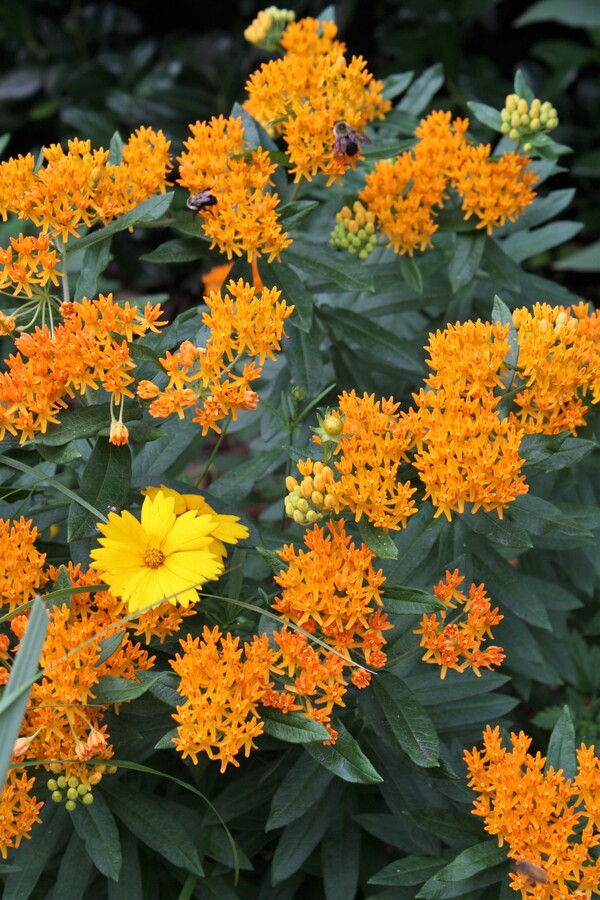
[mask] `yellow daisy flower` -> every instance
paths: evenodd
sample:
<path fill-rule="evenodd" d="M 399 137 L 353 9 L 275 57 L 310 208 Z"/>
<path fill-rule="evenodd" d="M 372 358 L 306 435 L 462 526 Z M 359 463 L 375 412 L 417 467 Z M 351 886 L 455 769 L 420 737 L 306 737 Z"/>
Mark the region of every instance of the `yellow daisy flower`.
<path fill-rule="evenodd" d="M 142 508 L 140 521 L 125 509 L 121 514 L 110 513 L 107 523 L 98 525 L 103 537 L 98 540 L 102 547 L 91 551 L 92 565 L 115 596 L 122 598 L 133 612 L 165 600 L 186 607 L 199 599 L 197 588 L 202 584 L 218 577 L 223 571 L 223 557 L 218 550 L 215 534 L 220 524 L 217 516 L 211 513 L 200 514 L 191 508 L 178 516 L 175 511 L 175 498 L 159 490 L 153 498 L 146 496 Z"/>

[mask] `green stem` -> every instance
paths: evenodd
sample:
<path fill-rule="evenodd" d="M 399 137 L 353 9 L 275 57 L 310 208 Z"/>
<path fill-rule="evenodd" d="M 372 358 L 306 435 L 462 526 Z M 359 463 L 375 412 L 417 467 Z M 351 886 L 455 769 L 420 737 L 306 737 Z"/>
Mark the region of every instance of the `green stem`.
<path fill-rule="evenodd" d="M 231 412 L 229 413 L 216 443 L 200 475 L 197 480 L 197 485 L 199 486 L 206 476 L 215 457 L 216 456 L 225 437 L 229 426 L 232 420 Z"/>

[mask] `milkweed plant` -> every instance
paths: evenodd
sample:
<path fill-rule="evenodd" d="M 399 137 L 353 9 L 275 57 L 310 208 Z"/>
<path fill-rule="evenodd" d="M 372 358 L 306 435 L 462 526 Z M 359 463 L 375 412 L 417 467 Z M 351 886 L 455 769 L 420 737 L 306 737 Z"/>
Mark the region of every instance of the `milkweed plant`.
<path fill-rule="evenodd" d="M 262 11 L 244 35 L 264 53 L 230 114 L 190 123 L 180 147 L 149 122 L 96 148 L 84 135 L 33 154 L 7 156 L 0 165 L 0 212 L 6 225 L 0 256 L 2 370 L 0 374 L 0 592 L 1 866 L 5 900 L 33 898 L 370 898 L 590 898 L 600 891 L 599 659 L 585 637 L 599 633 L 598 470 L 595 405 L 600 399 L 600 316 L 590 302 L 540 274 L 527 261 L 573 236 L 575 223 L 557 218 L 572 202 L 574 190 L 552 187 L 570 149 L 552 139 L 559 115 L 517 71 L 513 92 L 493 107 L 471 101 L 469 119 L 434 103 L 444 78 L 440 66 L 378 80 L 363 57 L 349 55 L 332 17 L 304 18 L 274 7 Z M 143 257 L 155 266 L 193 267 L 195 296 L 189 308 L 169 316 L 163 297 L 123 290 L 109 273 L 115 235 L 134 256 L 151 228 L 155 244 Z"/>

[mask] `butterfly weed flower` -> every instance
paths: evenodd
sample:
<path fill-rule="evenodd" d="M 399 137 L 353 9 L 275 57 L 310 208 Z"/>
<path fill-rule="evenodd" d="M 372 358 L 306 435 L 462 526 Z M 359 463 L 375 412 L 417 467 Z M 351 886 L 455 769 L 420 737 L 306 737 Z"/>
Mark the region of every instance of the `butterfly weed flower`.
<path fill-rule="evenodd" d="M 6 779 L 0 794 L 0 855 L 6 861 L 9 849 L 18 848 L 23 838 L 30 839 L 30 832 L 34 824 L 42 822 L 39 814 L 43 806 L 43 801 L 38 801 L 32 793 L 35 783 L 35 777 L 28 774 L 24 769 L 13 768 L 8 771 Z"/>
<path fill-rule="evenodd" d="M 39 551 L 34 544 L 40 535 L 32 520 L 25 520 L 22 516 L 17 520 L 0 520 L 0 545 L 2 549 L 0 555 L 0 613 L 10 612 L 33 598 L 46 583 L 48 579 L 44 569 L 46 554 Z"/>
<path fill-rule="evenodd" d="M 239 767 L 238 755 L 242 750 L 246 757 L 255 746 L 255 739 L 264 731 L 264 722 L 260 716 L 259 705 L 270 685 L 270 669 L 275 650 L 269 647 L 267 635 L 257 636 L 240 646 L 240 638 L 228 634 L 224 635 L 216 625 L 212 630 L 204 626 L 202 638 L 188 636 L 180 641 L 181 651 L 170 663 L 180 679 L 178 690 L 184 699 L 172 716 L 177 723 L 177 736 L 174 740 L 175 747 L 184 759 L 188 756 L 196 765 L 199 753 L 205 753 L 211 759 L 220 761 L 220 772 L 224 772 L 229 764 Z"/>
<path fill-rule="evenodd" d="M 288 155 L 295 183 L 321 174 L 327 177 L 327 185 L 339 180 L 349 167 L 355 168 L 358 155 L 346 154 L 339 157 L 334 151 L 334 124 L 339 121 L 345 121 L 349 128 L 358 134 L 369 121 L 383 119 L 392 104 L 383 98 L 383 84 L 373 78 L 364 59 L 355 55 L 347 62 L 345 44 L 336 39 L 337 29 L 335 23 L 307 17 L 289 25 L 282 37 L 283 57 L 266 63 L 250 76 L 246 85 L 247 97 L 244 107 L 273 136 L 282 136 Z"/>
<path fill-rule="evenodd" d="M 434 595 L 444 603 L 446 609 L 437 613 L 422 616 L 420 627 L 413 632 L 421 635 L 420 646 L 426 651 L 423 657 L 424 662 L 435 664 L 441 667 L 440 678 L 444 679 L 449 668 L 462 673 L 469 668 L 479 677 L 481 668 L 492 668 L 501 664 L 505 657 L 502 647 L 494 646 L 482 650 L 481 646 L 485 639 L 493 636 L 491 628 L 503 619 L 497 608 L 493 609 L 483 585 L 472 584 L 467 594 L 459 588 L 464 579 L 457 570 L 446 572 L 445 578 L 434 589 Z"/>
<path fill-rule="evenodd" d="M 168 352 L 159 361 L 168 376 L 168 383 L 162 391 L 147 380 L 140 384 L 137 394 L 150 400 L 149 412 L 152 417 L 163 418 L 175 413 L 183 418 L 186 408 L 196 406 L 194 421 L 201 425 L 203 435 L 210 429 L 220 433 L 219 422 L 231 415 L 235 420 L 239 412 L 256 408 L 259 397 L 250 385 L 259 378 L 266 358 L 275 359 L 275 353 L 281 349 L 285 320 L 292 314 L 294 307 L 281 300 L 281 292 L 275 288 L 259 290 L 241 280 L 228 282 L 225 291 L 212 292 L 205 299 L 207 310 L 202 317 L 209 334 L 203 348 L 185 340 L 175 352 Z"/>
<path fill-rule="evenodd" d="M 514 310 L 513 321 L 517 330 L 518 352 L 516 386 L 523 386 L 513 401 L 517 409 L 510 415 L 525 433 L 556 434 L 569 429 L 574 435 L 586 424 L 586 417 L 589 408 L 587 398 L 596 404 L 600 399 L 600 314 L 598 310 L 590 311 L 588 305 L 582 302 L 568 307 L 559 306 L 553 307 L 546 303 L 535 303 L 531 309 L 524 307 Z"/>
<path fill-rule="evenodd" d="M 79 236 L 81 229 L 108 223 L 158 193 L 164 193 L 168 184 L 167 177 L 172 166 L 169 151 L 170 143 L 161 131 L 143 127 L 132 134 L 123 148 L 122 162 L 116 165 L 109 162 L 109 150 L 92 150 L 90 140 L 69 139 L 66 151 L 57 143 L 42 150 L 43 162 L 37 169 L 34 157 L 30 154 L 0 163 L 0 213 L 5 221 L 9 212 L 30 221 L 64 245 L 71 238 Z"/>
<path fill-rule="evenodd" d="M 512 890 L 519 891 L 524 900 L 552 900 L 575 896 L 585 898 L 598 893 L 600 885 L 600 859 L 597 854 L 600 838 L 597 800 L 600 783 L 600 762 L 593 747 L 582 744 L 576 751 L 578 767 L 574 778 L 566 778 L 562 769 L 555 770 L 540 753 L 530 754 L 532 739 L 523 732 L 510 734 L 511 749 L 507 750 L 503 745 L 499 727 L 492 728 L 488 725 L 483 733 L 483 747 L 465 751 L 464 757 L 469 774 L 469 786 L 478 794 L 471 813 L 484 819 L 486 831 L 497 838 L 499 846 L 507 845 L 510 858 L 530 861 L 536 866 L 542 868 L 547 878 L 547 884 L 536 883 L 527 877 L 526 869 L 510 874 Z"/>
<path fill-rule="evenodd" d="M 121 514 L 109 513 L 108 522 L 98 526 L 102 536 L 99 540 L 100 547 L 91 551 L 92 567 L 107 585 L 112 593 L 126 602 L 131 613 L 165 600 L 185 607 L 199 600 L 198 588 L 206 582 L 218 578 L 224 570 L 223 559 L 214 542 L 219 523 L 215 515 L 198 513 L 192 508 L 176 516 L 174 498 L 159 490 L 152 497 L 145 496 L 139 521 L 126 509 Z"/>
<path fill-rule="evenodd" d="M 358 396 L 355 391 L 341 393 L 338 414 L 343 418 L 343 432 L 337 440 L 331 465 L 336 471 L 336 477 L 327 490 L 335 502 L 333 509 L 337 513 L 347 509 L 353 513 L 357 522 L 364 516 L 377 528 L 399 530 L 417 510 L 413 497 L 416 491 L 409 480 L 401 481 L 401 467 L 409 461 L 408 451 L 413 445 L 413 438 L 398 413 L 399 405 L 393 398 L 377 400 L 371 395 Z"/>
<path fill-rule="evenodd" d="M 249 262 L 266 255 L 269 262 L 280 257 L 281 253 L 292 241 L 282 230 L 277 210 L 280 198 L 272 189 L 272 176 L 277 166 L 271 159 L 268 152 L 260 148 L 250 148 L 241 117 L 218 117 L 190 125 L 191 137 L 184 141 L 184 151 L 178 159 L 179 167 L 178 183 L 194 194 L 209 187 L 217 202 L 198 211 L 202 229 L 211 242 L 211 249 L 216 247 L 230 259 L 246 255 Z"/>

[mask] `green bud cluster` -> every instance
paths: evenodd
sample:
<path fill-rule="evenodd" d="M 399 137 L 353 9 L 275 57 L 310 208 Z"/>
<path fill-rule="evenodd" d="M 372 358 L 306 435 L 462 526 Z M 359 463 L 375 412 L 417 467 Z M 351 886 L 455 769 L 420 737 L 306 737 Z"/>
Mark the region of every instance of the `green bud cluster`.
<path fill-rule="evenodd" d="M 538 98 L 534 98 L 529 105 L 525 98 L 519 98 L 517 94 L 511 94 L 506 97 L 505 105 L 501 112 L 501 132 L 517 143 L 525 137 L 532 134 L 551 131 L 558 126 L 558 115 L 555 109 L 549 101 L 542 102 Z M 526 150 L 532 148 L 525 146 Z"/>
<path fill-rule="evenodd" d="M 324 466 L 322 462 L 316 461 L 313 466 L 313 472 L 304 476 L 300 482 L 292 476 L 286 477 L 286 486 L 289 492 L 285 499 L 285 509 L 286 515 L 300 525 L 312 525 L 335 507 L 335 499 L 328 491 L 328 487 L 333 483 L 334 475 L 332 469 L 328 466 Z"/>
<path fill-rule="evenodd" d="M 364 206 L 358 199 L 352 207 L 344 206 L 336 216 L 336 224 L 330 235 L 330 246 L 336 249 L 343 249 L 363 260 L 367 259 L 377 243 L 376 227 L 374 214 Z"/>
<path fill-rule="evenodd" d="M 260 11 L 255 19 L 245 31 L 244 36 L 248 42 L 269 52 L 280 50 L 281 40 L 284 32 L 290 23 L 295 20 L 295 12 L 287 9 L 280 9 L 274 5 Z"/>
<path fill-rule="evenodd" d="M 89 788 L 82 783 L 74 776 L 70 776 L 68 780 L 63 774 L 55 778 L 50 778 L 47 782 L 47 786 L 51 794 L 52 801 L 56 803 L 64 803 L 67 811 L 71 812 L 75 809 L 77 801 L 87 806 L 93 802 L 93 796 Z"/>

